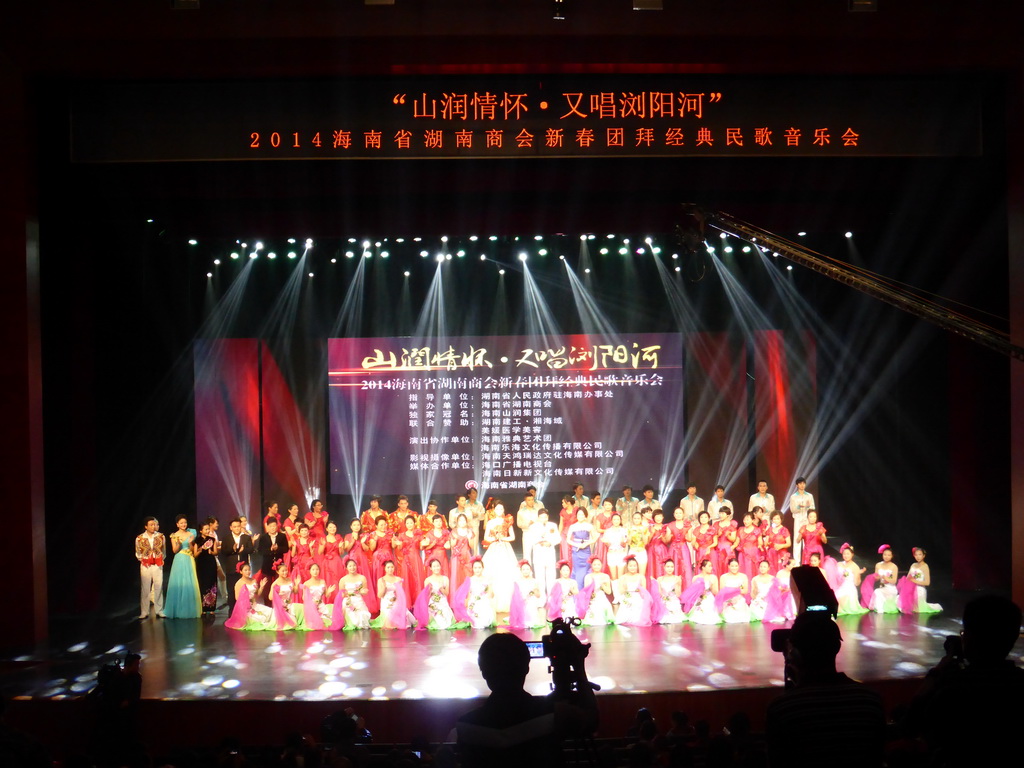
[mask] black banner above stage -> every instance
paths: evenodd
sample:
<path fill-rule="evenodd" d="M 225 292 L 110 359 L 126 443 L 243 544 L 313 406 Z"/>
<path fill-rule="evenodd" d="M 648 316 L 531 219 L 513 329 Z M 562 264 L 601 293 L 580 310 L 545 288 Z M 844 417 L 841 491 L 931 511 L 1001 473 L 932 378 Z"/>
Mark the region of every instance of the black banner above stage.
<path fill-rule="evenodd" d="M 86 86 L 72 98 L 71 159 L 81 163 L 239 160 L 463 159 L 573 157 L 801 157 L 965 156 L 981 153 L 981 99 L 969 84 L 929 78 L 748 78 L 660 75 L 598 75 L 363 78 L 346 80 L 215 83 L 111 83 Z"/>

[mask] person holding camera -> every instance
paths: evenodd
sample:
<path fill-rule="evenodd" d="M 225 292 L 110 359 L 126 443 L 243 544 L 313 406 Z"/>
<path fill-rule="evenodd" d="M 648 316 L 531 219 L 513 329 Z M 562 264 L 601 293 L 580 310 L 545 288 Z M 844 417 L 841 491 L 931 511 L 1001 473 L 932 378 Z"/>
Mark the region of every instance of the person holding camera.
<path fill-rule="evenodd" d="M 483 705 L 460 718 L 455 727 L 455 739 L 462 768 L 512 768 L 554 766 L 561 765 L 561 744 L 564 739 L 590 736 L 597 727 L 598 718 L 594 691 L 587 678 L 584 661 L 590 647 L 581 643 L 562 622 L 556 622 L 551 634 L 544 638 L 545 651 L 552 665 L 554 691 L 546 697 L 533 696 L 523 689 L 530 665 L 530 653 L 524 641 L 512 634 L 500 633 L 486 637 L 479 650 L 477 663 L 491 693 Z"/>
<path fill-rule="evenodd" d="M 864 768 L 882 765 L 886 720 L 881 698 L 877 693 L 836 669 L 836 660 L 842 641 L 839 628 L 826 611 L 816 611 L 799 614 L 790 630 L 776 630 L 784 642 L 786 691 L 767 706 L 766 729 L 770 766 L 818 765 L 826 760 L 830 768 L 845 766 Z M 774 635 L 772 648 L 777 648 Z"/>

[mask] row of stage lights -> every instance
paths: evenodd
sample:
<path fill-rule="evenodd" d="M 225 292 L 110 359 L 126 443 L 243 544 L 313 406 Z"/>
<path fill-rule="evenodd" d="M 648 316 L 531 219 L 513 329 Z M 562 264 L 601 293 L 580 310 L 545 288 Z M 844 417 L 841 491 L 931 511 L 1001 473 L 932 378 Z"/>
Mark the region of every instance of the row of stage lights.
<path fill-rule="evenodd" d="M 652 237 L 643 238 L 642 245 L 635 245 L 630 238 L 620 238 L 616 235 L 610 234 L 601 239 L 605 242 L 596 251 L 601 255 L 608 255 L 615 252 L 623 256 L 661 255 L 663 249 L 655 244 Z M 345 249 L 343 257 L 349 259 L 362 258 L 371 259 L 375 254 L 384 260 L 390 258 L 389 239 L 370 241 L 351 237 L 346 240 L 351 247 Z M 263 256 L 271 261 L 279 257 L 276 251 L 266 249 L 263 242 L 257 241 L 251 245 L 239 239 L 227 258 L 236 261 L 246 258 L 253 260 Z M 437 251 L 432 257 L 438 264 L 469 256 L 467 248 L 459 247 L 452 251 L 448 250 L 449 236 L 441 236 L 442 250 Z M 287 238 L 288 248 L 285 252 L 285 258 L 293 260 L 299 257 L 299 246 L 304 256 L 314 249 L 313 238 L 306 238 L 302 247 L 296 238 Z M 732 254 L 736 250 L 729 242 L 728 233 L 722 232 L 720 236 L 723 254 Z M 743 245 L 738 247 L 743 254 L 750 254 L 755 247 L 767 254 L 769 249 L 742 241 Z M 418 244 L 424 242 L 422 237 L 405 238 L 400 237 L 390 241 L 400 245 L 410 242 Z M 498 261 L 480 252 L 479 261 L 493 261 L 499 265 L 498 274 L 504 276 L 505 270 Z M 598 236 L 591 234 L 579 235 L 582 244 L 597 240 Z M 548 248 L 542 246 L 535 251 L 538 257 L 545 257 L 552 253 Z M 519 250 L 517 257 L 520 262 L 527 262 L 530 254 L 525 250 Z M 418 251 L 420 258 L 431 258 L 431 251 L 423 247 Z M 717 248 L 706 241 L 706 251 L 713 256 L 717 253 Z M 509 240 L 514 250 L 521 246 L 513 245 L 526 239 L 516 236 Z M 471 244 L 482 240 L 479 236 L 473 235 L 467 239 Z M 224 261 L 220 257 L 212 259 L 214 267 L 220 266 Z M 492 235 L 486 238 L 489 242 L 498 242 L 499 236 Z M 540 243 L 545 239 L 542 235 L 535 235 L 533 241 Z M 189 246 L 199 246 L 197 239 L 188 239 Z M 672 252 L 671 259 L 678 262 L 680 256 L 678 252 Z M 330 262 L 335 265 L 339 260 L 338 256 L 332 256 Z M 677 264 L 674 268 L 675 273 L 681 272 L 682 268 Z M 590 275 L 591 269 L 587 266 L 582 272 Z M 852 238 L 852 232 L 846 231 L 845 238 Z M 797 236 L 804 237 L 807 233 L 801 230 Z M 567 256 L 559 253 L 559 259 L 564 261 Z M 412 273 L 405 269 L 404 276 L 409 277 Z M 208 279 L 215 275 L 212 271 L 207 273 Z M 793 271 L 793 265 L 789 264 L 786 270 Z M 315 277 L 315 272 L 309 272 L 308 277 Z M 778 258 L 780 254 L 773 252 L 771 256 Z M 610 240 L 618 242 L 609 245 Z"/>

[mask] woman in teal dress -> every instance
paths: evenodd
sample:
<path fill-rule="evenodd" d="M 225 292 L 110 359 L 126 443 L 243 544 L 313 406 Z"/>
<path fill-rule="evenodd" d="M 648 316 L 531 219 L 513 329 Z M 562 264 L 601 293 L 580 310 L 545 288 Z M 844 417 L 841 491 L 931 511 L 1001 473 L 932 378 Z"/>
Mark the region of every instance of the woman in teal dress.
<path fill-rule="evenodd" d="M 202 613 L 200 593 L 195 564 L 196 548 L 196 530 L 188 527 L 187 518 L 180 514 L 176 519 L 177 528 L 170 538 L 172 550 L 175 555 L 172 565 L 166 595 L 164 612 L 168 618 L 199 618 Z"/>

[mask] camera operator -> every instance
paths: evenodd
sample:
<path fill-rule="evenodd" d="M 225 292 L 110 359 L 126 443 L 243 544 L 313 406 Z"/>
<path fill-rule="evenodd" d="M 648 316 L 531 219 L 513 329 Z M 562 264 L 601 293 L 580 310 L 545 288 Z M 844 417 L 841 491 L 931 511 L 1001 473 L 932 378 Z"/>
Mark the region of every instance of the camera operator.
<path fill-rule="evenodd" d="M 825 611 L 803 613 L 797 617 L 785 641 L 786 692 L 772 702 L 767 709 L 766 726 L 770 766 L 821 765 L 824 761 L 832 768 L 849 765 L 863 768 L 882 765 L 885 730 L 885 714 L 879 694 L 836 670 L 836 659 L 842 640 L 838 626 Z"/>
<path fill-rule="evenodd" d="M 986 595 L 971 600 L 964 608 L 962 637 L 948 636 L 944 644 L 945 656 L 928 674 L 913 703 L 905 727 L 910 734 L 924 735 L 935 765 L 969 765 L 978 760 L 980 744 L 992 756 L 1015 753 L 1019 748 L 1019 728 L 1024 716 L 1024 671 L 1008 657 L 1020 635 L 1022 610 L 1009 599 L 996 595 Z"/>
<path fill-rule="evenodd" d="M 589 737 L 597 727 L 597 711 L 594 691 L 586 676 L 584 661 L 590 647 L 581 643 L 562 621 L 557 621 L 544 644 L 544 650 L 551 662 L 555 690 L 547 697 L 536 697 L 523 690 L 530 664 L 530 654 L 526 644 L 515 635 L 504 633 L 491 635 L 481 645 L 478 655 L 479 670 L 492 693 L 482 706 L 464 715 L 455 726 L 457 747 L 463 768 L 482 766 L 489 768 L 536 768 L 561 764 L 561 743 L 565 738 Z"/>

